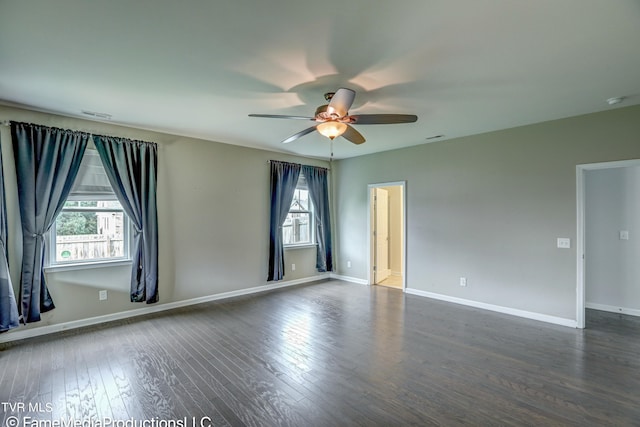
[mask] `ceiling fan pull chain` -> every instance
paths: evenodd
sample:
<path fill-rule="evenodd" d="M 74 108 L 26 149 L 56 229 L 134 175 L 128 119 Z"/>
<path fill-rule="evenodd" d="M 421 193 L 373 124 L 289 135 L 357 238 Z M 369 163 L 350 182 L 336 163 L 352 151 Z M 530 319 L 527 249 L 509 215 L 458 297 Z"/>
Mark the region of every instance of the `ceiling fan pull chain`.
<path fill-rule="evenodd" d="M 334 141 L 332 138 L 330 141 L 330 167 L 331 165 L 334 154 L 333 151 L 333 145 Z"/>

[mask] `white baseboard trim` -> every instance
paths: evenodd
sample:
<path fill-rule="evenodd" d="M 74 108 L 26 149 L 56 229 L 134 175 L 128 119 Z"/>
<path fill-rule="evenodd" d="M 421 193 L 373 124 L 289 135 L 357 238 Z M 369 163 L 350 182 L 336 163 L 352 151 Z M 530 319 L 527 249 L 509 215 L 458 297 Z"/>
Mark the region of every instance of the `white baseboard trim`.
<path fill-rule="evenodd" d="M 264 292 L 276 289 L 298 285 L 315 281 L 328 279 L 330 276 L 329 272 L 319 275 L 287 281 L 273 282 L 250 288 L 234 291 L 226 292 L 169 303 L 148 305 L 142 308 L 125 311 L 73 321 L 21 330 L 22 326 L 2 334 L 0 334 L 0 343 L 4 343 L 14 341 L 46 335 L 68 330 L 105 323 L 117 320 L 125 319 L 203 303 L 235 297 Z"/>
<path fill-rule="evenodd" d="M 587 302 L 585 305 L 586 308 L 591 309 L 599 310 L 609 312 L 622 314 L 634 316 L 640 316 L 640 310 L 622 307 Z"/>
<path fill-rule="evenodd" d="M 365 279 L 361 279 L 353 277 L 340 275 L 339 274 L 331 273 L 329 278 L 333 279 L 345 281 L 363 285 L 369 285 L 369 281 Z"/>
<path fill-rule="evenodd" d="M 496 305 L 470 300 L 444 295 L 420 290 L 412 288 L 408 288 L 404 291 L 409 294 L 425 297 L 468 306 L 492 311 L 515 316 L 569 327 L 573 328 L 577 328 L 577 323 L 574 319 L 569 319 L 532 312 Z"/>

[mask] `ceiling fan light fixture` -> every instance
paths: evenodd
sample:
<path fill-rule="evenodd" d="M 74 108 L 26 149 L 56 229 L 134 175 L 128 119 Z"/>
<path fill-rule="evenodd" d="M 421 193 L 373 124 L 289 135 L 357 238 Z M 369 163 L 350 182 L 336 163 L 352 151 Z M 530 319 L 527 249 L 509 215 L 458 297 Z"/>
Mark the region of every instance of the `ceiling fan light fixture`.
<path fill-rule="evenodd" d="M 337 137 L 343 134 L 347 129 L 347 125 L 344 123 L 336 121 L 328 121 L 320 124 L 316 127 L 317 131 L 322 135 L 332 140 Z"/>
<path fill-rule="evenodd" d="M 318 124 L 307 128 L 285 139 L 281 143 L 289 143 L 317 130 L 322 135 L 333 141 L 338 136 L 342 136 L 348 141 L 357 145 L 364 143 L 365 138 L 349 124 L 389 124 L 414 123 L 419 118 L 415 115 L 401 114 L 363 114 L 349 115 L 348 112 L 353 103 L 355 96 L 355 91 L 347 88 L 340 88 L 335 92 L 325 93 L 325 99 L 330 103 L 317 107 L 314 117 L 282 115 L 262 114 L 248 114 L 253 117 L 296 119 L 310 120 Z"/>

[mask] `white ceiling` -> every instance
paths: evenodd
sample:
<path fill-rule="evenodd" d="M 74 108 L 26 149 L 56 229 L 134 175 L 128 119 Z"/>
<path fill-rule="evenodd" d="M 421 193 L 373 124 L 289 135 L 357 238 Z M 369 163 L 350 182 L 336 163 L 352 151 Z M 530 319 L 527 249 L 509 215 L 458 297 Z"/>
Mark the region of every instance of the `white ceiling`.
<path fill-rule="evenodd" d="M 398 113 L 419 115 L 418 123 L 409 124 L 357 126 L 368 142 L 358 147 L 339 137 L 335 143 L 335 157 L 343 158 L 425 143 L 427 137 L 442 134 L 447 139 L 640 103 L 640 0 L 410 0 L 382 1 L 360 0 L 188 0 L 107 0 L 0 0 L 0 103 L 80 117 L 82 110 L 109 113 L 113 123 L 234 144 L 326 158 L 329 154 L 329 140 L 314 133 L 284 146 L 280 141 L 312 124 L 305 121 L 249 118 L 248 113 L 312 115 L 326 92 L 348 86 L 358 92 L 350 114 Z M 626 95 L 625 102 L 611 108 L 604 100 Z"/>

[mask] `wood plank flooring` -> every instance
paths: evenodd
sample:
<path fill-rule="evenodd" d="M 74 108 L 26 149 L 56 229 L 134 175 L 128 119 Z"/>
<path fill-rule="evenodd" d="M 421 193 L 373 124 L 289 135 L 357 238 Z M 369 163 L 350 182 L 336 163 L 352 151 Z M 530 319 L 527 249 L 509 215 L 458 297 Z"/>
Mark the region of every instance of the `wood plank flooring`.
<path fill-rule="evenodd" d="M 587 330 L 576 330 L 408 295 L 398 290 L 377 286 L 370 287 L 337 281 L 328 281 L 252 296 L 204 304 L 145 317 L 4 345 L 0 352 L 0 403 L 26 402 L 25 412 L 0 407 L 1 427 L 13 416 L 55 421 L 61 419 L 90 420 L 182 420 L 187 417 L 186 427 L 197 427 L 204 416 L 204 426 L 345 426 L 456 425 L 615 426 L 640 425 L 640 319 L 589 310 Z"/>

